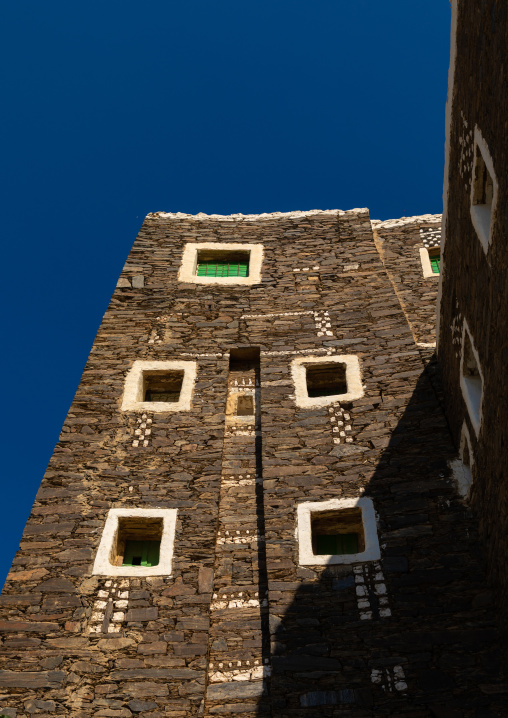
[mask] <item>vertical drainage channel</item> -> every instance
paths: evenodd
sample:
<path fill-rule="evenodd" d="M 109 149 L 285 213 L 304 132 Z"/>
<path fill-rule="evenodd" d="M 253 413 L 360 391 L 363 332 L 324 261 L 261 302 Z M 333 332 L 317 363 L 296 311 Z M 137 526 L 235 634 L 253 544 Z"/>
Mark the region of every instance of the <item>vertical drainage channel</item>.
<path fill-rule="evenodd" d="M 217 534 L 215 552 L 213 593 L 210 608 L 210 624 L 206 696 L 204 708 L 204 716 L 236 714 L 241 710 L 242 718 L 257 718 L 270 715 L 268 700 L 268 684 L 270 672 L 268 594 L 262 477 L 262 448 L 260 394 L 260 350 L 256 347 L 231 349 L 230 354 Z"/>

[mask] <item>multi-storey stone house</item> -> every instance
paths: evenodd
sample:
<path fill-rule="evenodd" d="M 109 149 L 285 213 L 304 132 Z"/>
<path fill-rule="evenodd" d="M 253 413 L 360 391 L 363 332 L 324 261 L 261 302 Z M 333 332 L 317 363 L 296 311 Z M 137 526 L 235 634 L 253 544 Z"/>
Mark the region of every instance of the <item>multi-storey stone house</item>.
<path fill-rule="evenodd" d="M 454 5 L 443 265 L 440 251 L 441 217 L 428 215 L 379 223 L 364 209 L 225 216 L 156 213 L 146 216 L 103 320 L 0 599 L 0 715 L 15 718 L 66 716 L 77 718 L 307 717 L 490 718 L 508 715 L 508 693 L 502 674 L 502 637 L 497 622 L 499 601 L 487 579 L 502 583 L 506 489 L 503 485 L 505 285 L 505 146 L 500 133 L 506 116 L 505 65 L 507 7 L 497 0 Z M 444 392 L 435 357 L 435 303 L 442 278 L 439 353 Z"/>
<path fill-rule="evenodd" d="M 95 341 L 78 390 L 36 500 L 1 599 L 3 633 L 0 711 L 8 716 L 216 716 L 503 716 L 504 702 L 499 642 L 473 516 L 458 491 L 450 464 L 458 456 L 445 422 L 433 356 L 433 318 L 439 267 L 432 259 L 439 240 L 439 215 L 371 223 L 367 209 L 226 217 L 158 213 L 147 217 L 130 254 Z"/>
<path fill-rule="evenodd" d="M 477 514 L 487 572 L 497 591 L 505 631 L 508 626 L 508 473 L 506 463 L 508 440 L 508 395 L 506 366 L 508 355 L 508 289 L 507 285 L 508 247 L 507 126 L 508 106 L 507 88 L 508 6 L 500 0 L 490 0 L 482 3 L 453 2 L 452 45 L 447 113 L 447 139 L 444 201 L 443 272 L 440 303 L 438 353 L 443 376 L 447 415 L 454 441 L 460 452 L 459 470 L 463 473 L 463 490 Z"/>

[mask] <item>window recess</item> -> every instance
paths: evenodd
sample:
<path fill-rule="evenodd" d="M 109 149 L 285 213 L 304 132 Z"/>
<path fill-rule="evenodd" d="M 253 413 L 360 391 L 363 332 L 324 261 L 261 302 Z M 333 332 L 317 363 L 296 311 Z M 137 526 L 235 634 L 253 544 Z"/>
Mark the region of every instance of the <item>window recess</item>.
<path fill-rule="evenodd" d="M 326 363 L 325 362 L 306 366 L 306 375 L 307 393 L 309 397 L 320 397 L 344 394 L 347 393 L 346 364 L 338 362 Z"/>
<path fill-rule="evenodd" d="M 176 509 L 110 509 L 106 521 L 95 560 L 93 570 L 93 575 L 118 576 L 162 576 L 171 574 L 177 511 Z"/>
<path fill-rule="evenodd" d="M 124 566 L 155 566 L 159 564 L 160 544 L 160 540 L 156 541 L 144 540 L 129 540 L 125 540 L 125 547 L 122 564 Z"/>
<path fill-rule="evenodd" d="M 475 141 L 473 171 L 470 201 L 470 212 L 473 225 L 484 250 L 487 254 L 492 234 L 492 227 L 498 192 L 498 185 L 494 170 L 493 161 L 486 143 L 478 127 L 475 127 L 474 137 Z"/>
<path fill-rule="evenodd" d="M 299 565 L 347 564 L 380 559 L 380 552 L 374 508 L 371 499 L 363 497 L 356 499 L 332 499 L 322 502 L 306 502 L 298 505 L 297 510 L 299 555 Z"/>
<path fill-rule="evenodd" d="M 423 274 L 424 278 L 434 277 L 439 276 L 441 265 L 441 256 L 439 247 L 431 248 L 426 248 L 424 247 L 419 249 Z"/>
<path fill-rule="evenodd" d="M 144 401 L 149 402 L 179 402 L 184 376 L 184 371 L 162 372 L 147 372 L 143 373 L 144 390 L 143 389 Z"/>
<path fill-rule="evenodd" d="M 315 408 L 328 405 L 336 402 L 350 402 L 363 396 L 364 391 L 362 383 L 359 358 L 354 355 L 338 355 L 323 357 L 299 357 L 293 360 L 291 366 L 292 375 L 295 387 L 295 397 L 296 405 L 302 408 Z"/>
<path fill-rule="evenodd" d="M 362 520 L 362 513 L 360 508 L 345 509 L 311 514 L 312 546 L 315 555 L 341 555 L 356 554 L 365 550 L 365 541 Z"/>
<path fill-rule="evenodd" d="M 249 277 L 249 253 L 235 255 L 225 252 L 210 253 L 203 251 L 198 253 L 196 275 L 199 277 L 215 277 L 219 278 L 226 277 Z"/>
<path fill-rule="evenodd" d="M 148 411 L 152 413 L 159 413 L 190 410 L 193 390 L 197 369 L 196 361 L 153 361 L 135 360 L 126 378 L 121 408 L 122 411 Z"/>
<path fill-rule="evenodd" d="M 263 256 L 263 246 L 258 244 L 223 243 L 215 242 L 203 242 L 201 243 L 187 243 L 184 248 L 178 276 L 179 281 L 198 284 L 243 285 L 258 284 L 261 280 L 261 268 Z"/>
<path fill-rule="evenodd" d="M 440 274 L 440 268 L 441 258 L 439 249 L 432 249 L 428 250 L 431 267 L 433 274 Z"/>
<path fill-rule="evenodd" d="M 483 391 L 483 378 L 479 362 L 478 354 L 474 346 L 466 321 L 464 321 L 460 371 L 460 384 L 464 400 L 474 429 L 477 437 L 479 433 L 481 422 Z"/>
<path fill-rule="evenodd" d="M 237 401 L 237 407 L 236 416 L 254 416 L 254 395 L 239 395 Z"/>

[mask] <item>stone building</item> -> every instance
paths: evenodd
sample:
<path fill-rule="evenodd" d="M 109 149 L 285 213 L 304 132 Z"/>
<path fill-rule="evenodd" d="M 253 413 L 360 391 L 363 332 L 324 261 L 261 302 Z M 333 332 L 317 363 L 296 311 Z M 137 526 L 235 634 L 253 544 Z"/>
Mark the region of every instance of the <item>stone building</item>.
<path fill-rule="evenodd" d="M 453 2 L 452 40 L 447 117 L 446 161 L 444 197 L 443 270 L 440 302 L 438 351 L 445 391 L 447 416 L 454 441 L 460 452 L 459 471 L 463 473 L 462 489 L 477 514 L 488 576 L 494 584 L 505 630 L 508 626 L 508 473 L 506 465 L 506 448 L 508 444 L 508 414 L 506 366 L 508 355 L 508 289 L 506 280 L 508 261 L 507 117 L 508 113 L 506 48 L 508 41 L 508 6 L 499 0 L 488 0 L 482 3 Z"/>
<path fill-rule="evenodd" d="M 505 65 L 508 7 L 500 0 L 468 4 L 454 0 L 442 249 L 440 215 L 372 222 L 366 209 L 218 216 L 155 213 L 146 217 L 103 320 L 0 599 L 0 715 L 15 718 L 213 717 L 494 718 L 508 715 L 508 693 L 502 674 L 502 641 L 497 622 L 499 608 L 506 624 L 506 485 L 502 451 L 507 443 L 504 361 L 506 328 L 506 144 L 502 134 L 507 114 Z M 440 299 L 437 365 L 435 308 L 440 280 Z"/>
<path fill-rule="evenodd" d="M 434 306 L 437 292 L 439 215 L 372 223 L 366 209 L 241 216 L 151 214 L 144 220 L 98 333 L 80 384 L 36 500 L 1 598 L 0 713 L 7 716 L 140 717 L 270 716 L 300 718 L 310 716 L 486 718 L 508 714 L 501 674 L 501 647 L 473 514 L 456 487 L 456 448 L 446 423 L 434 355 Z"/>

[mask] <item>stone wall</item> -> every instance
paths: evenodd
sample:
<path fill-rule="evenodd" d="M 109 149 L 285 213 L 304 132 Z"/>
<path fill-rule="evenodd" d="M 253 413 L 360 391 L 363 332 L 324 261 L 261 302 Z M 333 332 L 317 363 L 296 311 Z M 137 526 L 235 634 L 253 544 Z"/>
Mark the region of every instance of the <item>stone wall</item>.
<path fill-rule="evenodd" d="M 508 262 L 507 168 L 506 119 L 508 108 L 506 89 L 506 44 L 508 33 L 508 7 L 502 0 L 488 0 L 481 4 L 453 3 L 457 19 L 452 46 L 452 66 L 455 81 L 449 90 L 447 141 L 447 174 L 445 178 L 445 225 L 440 316 L 439 357 L 445 388 L 447 414 L 454 440 L 458 447 L 464 422 L 468 429 L 472 446 L 473 478 L 469 499 L 477 515 L 489 577 L 496 589 L 498 605 L 502 611 L 504 626 L 508 630 L 508 480 L 505 456 L 508 443 L 508 417 L 506 365 L 506 339 L 508 332 L 508 289 L 506 281 Z M 490 153 L 498 185 L 498 199 L 493 220 L 490 244 L 486 252 L 473 225 L 471 214 L 471 186 L 474 173 L 475 135 L 480 133 Z M 460 385 L 463 328 L 466 321 L 478 354 L 483 380 L 482 422 L 478 436 L 473 428 Z"/>
<path fill-rule="evenodd" d="M 429 277 L 424 276 L 422 265 L 420 250 L 439 248 L 441 240 L 441 215 L 425 215 L 384 221 L 373 220 L 372 224 L 377 248 L 401 305 L 416 343 L 420 348 L 431 348 L 435 346 L 436 306 L 439 273 Z"/>
<path fill-rule="evenodd" d="M 245 716 L 501 716 L 505 710 L 499 672 L 499 645 L 472 515 L 457 494 L 447 463 L 456 453 L 434 390 L 396 294 L 376 248 L 367 209 L 229 217 L 157 213 L 146 218 L 104 318 L 0 600 L 3 636 L 0 709 L 10 716 L 126 717 L 131 715 L 184 717 L 241 714 Z M 299 566 L 296 509 L 301 502 L 370 497 L 377 513 L 381 558 L 377 561 L 319 566 Z M 172 575 L 142 578 L 94 576 L 91 570 L 109 508 L 178 509 Z M 189 412 L 120 411 L 125 378 L 135 359 L 197 361 L 197 376 Z M 176 281 L 184 244 L 194 241 L 263 244 L 262 282 L 251 286 L 201 285 Z M 295 358 L 352 355 L 359 357 L 364 393 L 358 400 L 302 409 L 295 402 L 291 363 Z M 254 396 L 254 416 L 235 417 L 231 397 L 238 392 Z M 240 371 L 230 360 L 231 349 L 258 347 L 258 359 Z"/>

